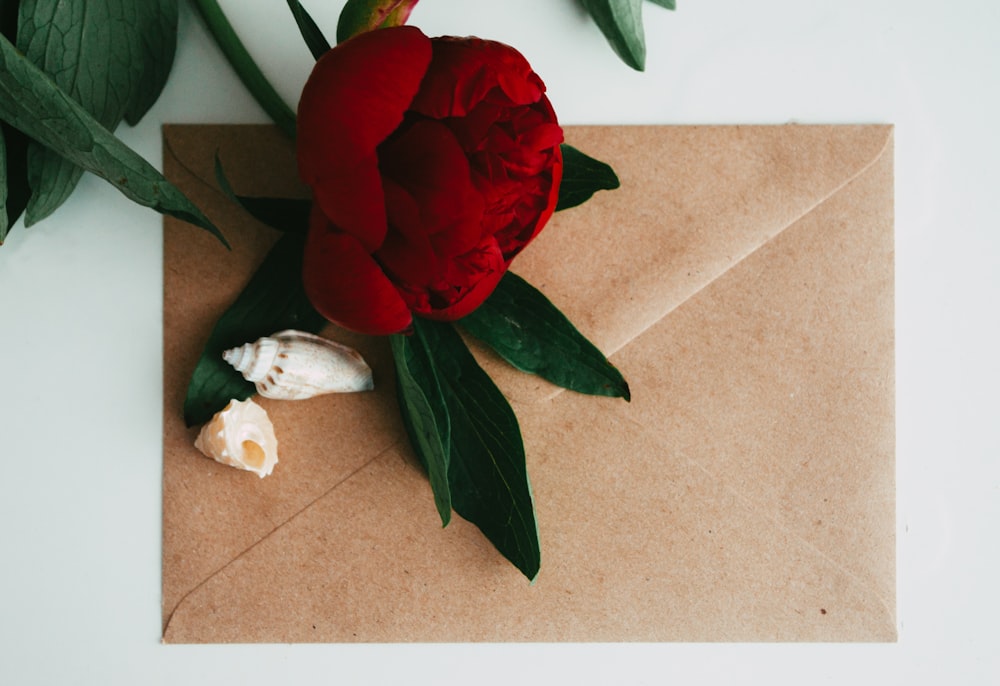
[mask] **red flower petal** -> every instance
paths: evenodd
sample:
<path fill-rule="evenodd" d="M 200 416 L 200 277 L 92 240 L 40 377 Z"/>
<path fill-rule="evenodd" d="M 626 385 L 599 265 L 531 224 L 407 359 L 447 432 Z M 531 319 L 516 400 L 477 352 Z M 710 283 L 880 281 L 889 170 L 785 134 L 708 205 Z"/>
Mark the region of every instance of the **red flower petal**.
<path fill-rule="evenodd" d="M 442 271 L 441 261 L 435 253 L 429 237 L 423 230 L 418 203 L 407 191 L 389 178 L 385 179 L 387 207 L 392 228 L 386 235 L 386 239 L 375 255 L 386 271 L 396 283 L 408 284 L 422 288 L 432 282 Z"/>
<path fill-rule="evenodd" d="M 454 321 L 469 314 L 485 301 L 494 290 L 506 271 L 506 265 L 497 243 L 491 236 L 483 240 L 480 247 L 454 262 L 447 277 L 448 283 L 452 285 L 450 294 L 441 292 L 433 294 L 428 307 L 414 307 L 415 311 L 427 318 L 442 321 Z M 435 301 L 445 300 L 443 305 Z M 461 288 L 454 284 L 462 284 Z"/>
<path fill-rule="evenodd" d="M 563 169 L 562 149 L 556 145 L 553 154 L 555 158 L 551 168 L 551 181 L 548 190 L 545 207 L 540 214 L 534 226 L 520 237 L 521 243 L 520 250 L 537 235 L 551 217 L 557 204 Z"/>
<path fill-rule="evenodd" d="M 326 178 L 313 182 L 314 199 L 333 223 L 360 241 L 368 251 L 376 251 L 384 240 L 387 227 L 385 213 L 382 182 L 378 170 L 378 159 L 373 155 L 353 168 L 341 167 L 336 174 L 330 174 Z"/>
<path fill-rule="evenodd" d="M 482 237 L 483 199 L 472 183 L 468 159 L 453 133 L 442 123 L 431 120 L 419 120 L 380 149 L 380 159 L 385 177 L 400 185 L 418 203 L 422 234 L 430 236 L 437 255 L 449 257 L 465 253 L 478 245 Z M 413 232 L 410 227 L 399 227 L 404 232 Z"/>
<path fill-rule="evenodd" d="M 563 167 L 561 147 L 556 146 L 551 153 L 553 157 L 549 173 L 544 176 L 531 177 L 523 182 L 518 189 L 520 194 L 518 202 L 510 208 L 511 221 L 507 226 L 498 228 L 495 235 L 509 266 L 511 260 L 540 232 L 552 215 L 558 202 L 558 196 Z"/>
<path fill-rule="evenodd" d="M 300 177 L 313 189 L 315 199 L 329 219 L 339 228 L 360 240 L 369 251 L 375 250 L 384 238 L 386 227 L 383 193 L 376 154 L 376 147 L 399 126 L 412 99 L 417 92 L 431 58 L 431 41 L 415 27 L 396 27 L 362 33 L 330 50 L 317 63 L 304 88 L 298 109 L 297 147 Z"/>
<path fill-rule="evenodd" d="M 396 289 L 375 261 L 356 238 L 333 227 L 320 212 L 314 209 L 305 248 L 303 267 L 303 282 L 306 294 L 317 311 L 330 321 L 359 333 L 378 335 L 397 333 L 407 330 L 412 325 L 412 315 Z"/>
<path fill-rule="evenodd" d="M 433 38 L 433 58 L 411 108 L 433 118 L 464 116 L 489 95 L 493 99 L 492 91 L 498 88 L 504 104 L 529 104 L 539 101 L 544 91 L 544 85 L 521 54 L 513 48 L 501 43 L 473 38 L 445 38 Z"/>

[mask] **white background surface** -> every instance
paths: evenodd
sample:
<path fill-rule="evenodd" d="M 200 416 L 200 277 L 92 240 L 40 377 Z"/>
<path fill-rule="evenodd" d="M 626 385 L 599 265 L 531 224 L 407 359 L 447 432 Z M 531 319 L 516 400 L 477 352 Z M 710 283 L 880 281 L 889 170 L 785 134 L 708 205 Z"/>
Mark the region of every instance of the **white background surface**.
<path fill-rule="evenodd" d="M 1000 154 L 1000 7 L 993 1 L 863 0 L 806 3 L 801 0 L 682 0 L 675 14 L 646 3 L 647 71 L 635 74 L 618 60 L 574 0 L 422 0 L 410 20 L 430 34 L 476 34 L 513 43 L 544 78 L 562 123 L 894 123 L 897 173 L 898 645 L 340 645 L 160 646 L 161 219 L 89 175 L 57 215 L 27 230 L 18 223 L 0 253 L 0 684 L 251 684 L 770 683 L 1000 684 L 998 614 L 1000 478 L 998 463 L 998 290 Z M 268 121 L 231 72 L 190 7 L 183 2 L 175 70 L 159 103 L 136 129 L 120 128 L 119 136 L 159 167 L 160 126 L 167 122 L 247 123 Z M 312 63 L 282 0 L 230 0 L 222 2 L 244 40 L 292 105 Z M 302 0 L 331 38 L 342 1 Z"/>

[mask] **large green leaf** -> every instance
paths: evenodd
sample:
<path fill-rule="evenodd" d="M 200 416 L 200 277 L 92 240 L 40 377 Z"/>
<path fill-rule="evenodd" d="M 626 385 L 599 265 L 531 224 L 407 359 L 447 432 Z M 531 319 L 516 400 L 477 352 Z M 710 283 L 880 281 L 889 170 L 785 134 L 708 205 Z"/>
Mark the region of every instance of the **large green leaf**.
<path fill-rule="evenodd" d="M 177 0 L 88 0 L 84 2 L 67 2 L 63 0 L 21 0 L 16 45 L 33 63 L 49 75 L 58 86 L 80 104 L 106 129 L 112 132 L 127 114 L 132 121 L 137 121 L 159 95 L 172 63 L 176 41 Z M 68 198 L 78 182 L 83 170 L 54 151 L 33 142 L 28 151 L 28 176 L 33 191 L 26 213 L 26 224 L 32 224 L 48 216 Z"/>
<path fill-rule="evenodd" d="M 540 569 L 540 550 L 532 496 L 526 467 L 524 449 L 517 420 L 508 402 L 486 373 L 481 368 L 451 325 L 415 318 L 414 328 L 422 338 L 435 369 L 449 417 L 451 440 L 448 471 L 452 504 L 457 513 L 477 526 L 503 555 L 530 579 L 534 579 Z"/>
<path fill-rule="evenodd" d="M 398 334 L 389 337 L 395 365 L 397 382 L 397 398 L 403 422 L 415 451 L 427 471 L 438 512 L 444 526 L 449 523 L 452 509 L 452 499 L 448 473 L 449 469 L 451 440 L 449 414 L 435 368 L 433 357 L 420 327 L 410 336 Z"/>
<path fill-rule="evenodd" d="M 646 50 L 642 20 L 642 0 L 580 0 L 593 18 L 613 49 L 626 64 L 639 71 L 644 71 Z"/>
<path fill-rule="evenodd" d="M 560 186 L 556 212 L 580 205 L 592 197 L 594 193 L 600 190 L 610 190 L 618 188 L 620 184 L 618 177 L 609 165 L 587 155 L 567 144 L 561 144 L 563 160 L 563 174 Z"/>
<path fill-rule="evenodd" d="M 649 0 L 653 3 L 670 10 L 676 10 L 676 4 L 675 0 Z"/>
<path fill-rule="evenodd" d="M 200 210 L 154 168 L 110 133 L 12 45 L 6 38 L 0 36 L 0 118 L 78 165 L 110 182 L 133 201 L 204 228 L 224 241 L 220 232 Z"/>
<path fill-rule="evenodd" d="M 304 292 L 301 277 L 301 260 L 305 238 L 303 234 L 290 232 L 282 235 L 236 300 L 219 319 L 210 335 L 197 364 L 188 387 L 184 410 L 185 422 L 190 426 L 206 422 L 233 398 L 244 400 L 255 393 L 255 386 L 246 380 L 222 358 L 223 351 L 286 329 L 318 333 L 326 323 L 310 304 Z"/>
<path fill-rule="evenodd" d="M 459 322 L 469 333 L 491 346 L 496 352 L 518 369 L 541 376 L 558 385 L 581 393 L 630 399 L 629 387 L 620 372 L 606 358 L 603 353 L 579 332 L 567 318 L 540 292 L 519 276 L 508 272 L 488 299 L 474 311 Z"/>

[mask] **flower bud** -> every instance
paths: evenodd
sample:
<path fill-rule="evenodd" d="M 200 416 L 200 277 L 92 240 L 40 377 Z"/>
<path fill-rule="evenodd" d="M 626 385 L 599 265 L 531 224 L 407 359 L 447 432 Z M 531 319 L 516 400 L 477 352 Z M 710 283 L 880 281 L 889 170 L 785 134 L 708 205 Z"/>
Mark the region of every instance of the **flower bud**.
<path fill-rule="evenodd" d="M 337 30 L 337 42 L 341 42 L 357 34 L 377 29 L 404 25 L 418 0 L 348 0 L 340 15 Z"/>

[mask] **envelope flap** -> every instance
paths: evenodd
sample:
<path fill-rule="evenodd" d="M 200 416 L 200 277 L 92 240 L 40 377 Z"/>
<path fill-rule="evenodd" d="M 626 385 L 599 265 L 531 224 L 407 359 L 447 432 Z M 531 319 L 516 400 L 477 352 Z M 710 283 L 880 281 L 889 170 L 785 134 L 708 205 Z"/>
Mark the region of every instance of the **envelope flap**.
<path fill-rule="evenodd" d="M 620 175 L 620 189 L 599 193 L 583 206 L 557 213 L 533 244 L 517 258 L 511 268 L 539 288 L 606 354 L 614 353 L 669 312 L 824 201 L 879 158 L 889 142 L 892 127 L 881 125 L 847 126 L 788 125 L 782 126 L 699 126 L 567 127 L 566 142 L 612 165 Z M 560 392 L 542 379 L 516 372 L 480 348 L 489 372 L 513 400 L 529 404 Z"/>
<path fill-rule="evenodd" d="M 838 192 L 690 299 L 619 352 L 615 359 L 634 373 L 633 403 L 613 406 L 614 413 L 655 433 L 669 446 L 670 459 L 683 461 L 741 499 L 749 508 L 769 520 L 775 532 L 795 539 L 817 553 L 866 599 L 867 617 L 861 624 L 885 641 L 895 637 L 895 470 L 893 264 L 893 166 L 891 142 L 886 154 Z M 840 600 L 828 590 L 820 621 L 840 612 Z M 623 463 L 639 458 L 623 453 Z"/>

